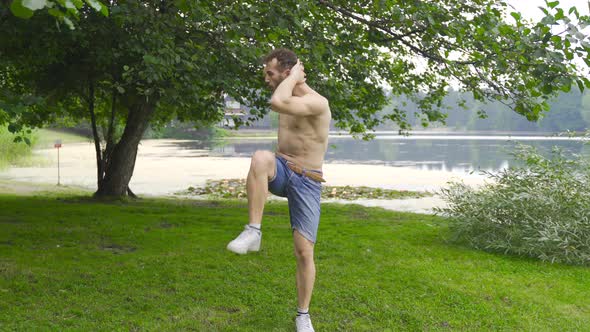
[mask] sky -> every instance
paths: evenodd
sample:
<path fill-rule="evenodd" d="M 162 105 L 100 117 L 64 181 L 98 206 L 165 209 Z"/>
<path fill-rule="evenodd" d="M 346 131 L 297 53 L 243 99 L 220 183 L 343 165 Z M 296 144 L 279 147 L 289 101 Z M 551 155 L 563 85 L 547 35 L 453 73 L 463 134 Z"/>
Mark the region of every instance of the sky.
<path fill-rule="evenodd" d="M 538 8 L 541 6 L 546 7 L 544 0 L 504 0 L 516 10 L 521 13 L 523 18 L 538 22 L 544 17 L 544 13 Z M 572 15 L 568 15 L 568 12 L 571 7 L 576 7 L 580 15 L 590 15 L 589 4 L 590 0 L 558 0 L 559 3 L 558 7 L 564 9 L 566 15 L 572 18 L 572 23 L 576 24 L 577 22 Z M 427 70 L 427 61 L 423 58 L 419 57 L 415 57 L 415 63 L 419 71 Z M 575 57 L 574 62 L 578 68 L 588 72 L 588 68 L 580 58 Z M 590 35 L 590 25 L 581 31 L 587 35 Z M 506 21 L 514 24 L 514 19 L 507 14 Z M 563 27 L 556 26 L 553 30 L 554 34 L 557 29 L 563 30 Z M 389 87 L 386 83 L 384 86 Z M 557 0 L 549 0 L 553 2 Z"/>
<path fill-rule="evenodd" d="M 544 0 L 506 0 L 511 5 L 525 17 L 537 21 L 541 19 L 544 15 L 542 11 L 537 7 L 546 5 Z M 588 4 L 588 0 L 559 0 L 559 7 L 565 9 L 566 13 L 571 7 L 575 6 L 578 10 L 581 15 L 588 15 L 589 11 Z"/>
<path fill-rule="evenodd" d="M 508 4 L 514 7 L 515 10 L 520 12 L 524 18 L 530 19 L 536 22 L 540 20 L 544 17 L 544 13 L 537 7 L 541 6 L 545 7 L 545 0 L 507 0 Z M 580 15 L 589 15 L 590 10 L 589 5 L 590 0 L 559 0 L 559 5 L 557 6 L 565 10 L 566 15 L 571 7 L 576 7 Z M 586 68 L 581 58 L 576 57 L 574 61 L 579 68 Z M 587 35 L 590 35 L 590 26 L 581 31 Z M 569 16 L 573 19 L 572 23 L 577 23 L 573 16 Z M 556 32 L 554 28 L 552 32 Z"/>

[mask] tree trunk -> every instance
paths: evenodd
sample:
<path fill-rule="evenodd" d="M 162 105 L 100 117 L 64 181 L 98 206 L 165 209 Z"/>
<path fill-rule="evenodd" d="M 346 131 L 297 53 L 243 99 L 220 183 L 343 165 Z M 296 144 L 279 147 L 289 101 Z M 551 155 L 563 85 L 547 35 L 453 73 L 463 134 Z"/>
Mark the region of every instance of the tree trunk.
<path fill-rule="evenodd" d="M 97 128 L 95 112 L 95 103 L 94 82 L 91 78 L 89 81 L 88 106 L 91 118 L 91 123 L 93 136 L 95 145 L 95 149 L 97 165 L 97 185 L 99 189 L 102 183 L 104 172 L 104 165 L 102 156 L 101 152 L 100 141 Z"/>
<path fill-rule="evenodd" d="M 103 150 L 102 159 L 103 170 L 107 170 L 106 169 L 110 163 L 112 152 L 114 148 L 115 144 L 114 137 L 115 126 L 116 100 L 116 89 L 113 89 L 112 91 L 111 112 L 108 123 L 108 128 L 103 130 L 103 135 L 105 138 L 105 149 Z M 103 172 L 101 179 L 105 177 Z"/>
<path fill-rule="evenodd" d="M 101 185 L 95 194 L 95 197 L 103 197 L 107 196 L 120 197 L 127 195 L 129 183 L 133 174 L 138 147 L 140 141 L 149 124 L 152 115 L 154 111 L 155 104 L 146 102 L 130 107 L 128 118 L 123 134 L 120 140 L 114 147 L 110 155 L 109 161 L 106 166 L 105 175 Z"/>

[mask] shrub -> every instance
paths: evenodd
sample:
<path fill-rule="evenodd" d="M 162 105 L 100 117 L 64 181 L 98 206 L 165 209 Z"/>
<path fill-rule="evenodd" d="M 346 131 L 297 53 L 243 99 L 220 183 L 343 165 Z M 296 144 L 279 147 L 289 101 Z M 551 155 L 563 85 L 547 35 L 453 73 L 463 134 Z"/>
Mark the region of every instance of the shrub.
<path fill-rule="evenodd" d="M 520 163 L 497 173 L 484 172 L 491 181 L 479 188 L 472 188 L 462 183 L 454 182 L 440 192 L 449 205 L 436 211 L 450 217 L 453 240 L 465 242 L 478 249 L 535 257 L 545 261 L 589 265 L 590 259 L 590 170 L 588 161 L 579 155 L 567 154 L 562 149 L 554 148 L 549 157 L 544 157 L 535 148 L 524 145 L 518 145 L 513 154 Z"/>
<path fill-rule="evenodd" d="M 28 133 L 21 134 L 21 141 L 15 142 L 16 135 L 11 133 L 6 126 L 0 126 L 0 169 L 3 169 L 13 165 L 21 163 L 32 155 L 32 147 L 35 143 L 36 137 Z M 22 138 L 25 138 L 32 144 L 28 145 Z"/>

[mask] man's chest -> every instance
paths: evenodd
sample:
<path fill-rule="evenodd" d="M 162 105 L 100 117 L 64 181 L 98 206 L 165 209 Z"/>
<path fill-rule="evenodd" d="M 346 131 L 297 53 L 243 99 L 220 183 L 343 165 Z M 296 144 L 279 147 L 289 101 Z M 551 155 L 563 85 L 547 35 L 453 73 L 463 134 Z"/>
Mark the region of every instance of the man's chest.
<path fill-rule="evenodd" d="M 314 128 L 313 129 L 313 124 L 308 118 L 302 117 L 297 117 L 283 114 L 279 114 L 279 125 L 281 130 L 289 132 L 293 134 L 302 134 L 310 132 L 313 132 Z"/>

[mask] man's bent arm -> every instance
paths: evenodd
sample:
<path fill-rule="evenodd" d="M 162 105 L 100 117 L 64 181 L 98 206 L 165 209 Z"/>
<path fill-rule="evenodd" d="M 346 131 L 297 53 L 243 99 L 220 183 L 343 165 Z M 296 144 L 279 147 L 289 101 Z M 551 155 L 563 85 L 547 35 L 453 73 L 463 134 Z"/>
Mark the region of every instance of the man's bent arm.
<path fill-rule="evenodd" d="M 296 116 L 307 116 L 320 115 L 329 108 L 327 99 L 317 94 L 315 95 L 307 95 L 302 97 L 294 96 L 287 97 L 286 99 L 280 100 L 273 95 L 271 99 L 271 109 L 276 112 Z"/>
<path fill-rule="evenodd" d="M 294 76 L 290 75 L 282 81 L 276 89 L 271 98 L 270 102 L 272 110 L 281 113 L 298 116 L 304 116 L 313 115 L 314 113 L 309 101 L 302 97 L 293 96 L 292 92 L 296 84 L 298 83 Z"/>

